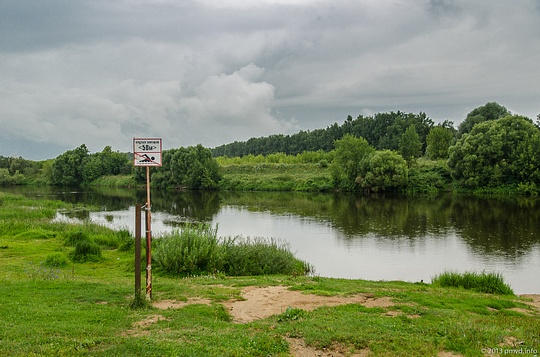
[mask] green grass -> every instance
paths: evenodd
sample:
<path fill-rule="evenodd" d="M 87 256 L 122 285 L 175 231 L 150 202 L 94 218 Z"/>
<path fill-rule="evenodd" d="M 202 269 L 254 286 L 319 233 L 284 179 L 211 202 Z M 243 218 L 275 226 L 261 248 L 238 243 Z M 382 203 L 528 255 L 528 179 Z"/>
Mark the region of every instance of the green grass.
<path fill-rule="evenodd" d="M 432 278 L 432 284 L 444 287 L 451 287 L 468 289 L 484 293 L 510 295 L 514 295 L 514 293 L 508 284 L 504 283 L 504 278 L 501 273 L 487 272 L 467 272 L 463 273 L 453 272 L 445 272 Z"/>
<path fill-rule="evenodd" d="M 221 167 L 223 178 L 220 184 L 220 189 L 227 190 L 254 191 L 302 191 L 306 192 L 315 191 L 329 191 L 333 189 L 330 171 L 327 165 L 305 163 L 303 164 L 265 163 L 252 163 L 248 164 L 232 164 Z"/>
<path fill-rule="evenodd" d="M 520 349 L 532 351 L 540 349 L 540 312 L 525 304 L 526 299 L 510 295 L 490 294 L 433 284 L 332 279 L 313 276 L 271 275 L 231 277 L 220 274 L 181 278 L 172 277 L 155 272 L 153 282 L 153 301 L 169 299 L 184 301 L 190 298 L 210 299 L 210 304 L 196 304 L 177 309 L 159 310 L 145 304 L 136 309 L 130 307 L 134 299 L 134 261 L 132 249 L 120 249 L 123 236 L 118 239 L 118 233 L 98 226 L 51 223 L 56 210 L 70 207 L 59 202 L 24 199 L 20 197 L 0 194 L 0 313 L 0 356 L 290 356 L 288 338 L 300 338 L 311 348 L 358 352 L 364 349 L 374 356 L 436 356 L 441 350 L 464 356 L 484 356 L 487 348 L 499 348 L 501 352 Z M 241 300 L 241 290 L 246 286 L 284 285 L 307 294 L 347 296 L 355 294 L 369 294 L 373 299 L 384 298 L 391 301 L 391 305 L 368 307 L 358 304 L 318 308 L 310 312 L 295 305 L 271 317 L 245 324 L 233 323 L 227 309 L 222 305 L 224 301 Z M 69 260 L 67 265 L 51 266 L 46 261 L 63 261 L 74 248 L 65 242 L 78 230 L 92 238 L 100 246 L 102 254 L 100 261 L 73 262 Z M 143 324 L 153 316 L 156 322 Z M 533 353 L 523 353 L 519 356 L 533 356 Z"/>

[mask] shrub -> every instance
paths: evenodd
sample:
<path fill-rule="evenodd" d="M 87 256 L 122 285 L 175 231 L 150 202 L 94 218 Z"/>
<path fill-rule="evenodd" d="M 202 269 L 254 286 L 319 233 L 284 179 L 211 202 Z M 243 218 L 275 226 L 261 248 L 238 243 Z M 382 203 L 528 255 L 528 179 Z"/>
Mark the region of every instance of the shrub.
<path fill-rule="evenodd" d="M 478 292 L 494 294 L 510 295 L 514 295 L 514 293 L 510 286 L 505 283 L 502 274 L 498 273 L 488 273 L 484 272 L 480 273 L 474 272 L 466 272 L 462 274 L 455 272 L 445 272 L 432 278 L 432 284 L 444 287 L 453 287 L 473 290 Z"/>
<path fill-rule="evenodd" d="M 54 253 L 47 255 L 44 265 L 50 267 L 62 267 L 68 264 L 68 259 L 64 254 L 57 252 L 58 253 Z"/>

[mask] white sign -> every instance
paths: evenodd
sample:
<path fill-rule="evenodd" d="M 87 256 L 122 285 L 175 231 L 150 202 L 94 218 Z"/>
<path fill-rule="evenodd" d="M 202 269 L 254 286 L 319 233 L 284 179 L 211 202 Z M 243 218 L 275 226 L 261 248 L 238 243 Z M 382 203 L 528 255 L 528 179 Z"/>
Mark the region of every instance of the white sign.
<path fill-rule="evenodd" d="M 135 166 L 162 166 L 162 138 L 134 138 L 133 141 L 134 163 Z"/>

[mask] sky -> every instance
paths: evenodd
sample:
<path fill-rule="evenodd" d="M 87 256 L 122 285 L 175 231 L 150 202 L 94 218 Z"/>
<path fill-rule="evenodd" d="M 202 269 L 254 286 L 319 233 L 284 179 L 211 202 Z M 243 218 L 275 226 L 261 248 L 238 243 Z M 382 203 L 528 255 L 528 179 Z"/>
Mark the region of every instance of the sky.
<path fill-rule="evenodd" d="M 110 145 L 114 151 L 132 151 L 133 138 L 162 138 L 164 149 L 201 144 L 210 148 L 231 142 L 275 134 L 287 134 L 327 127 L 335 122 L 342 124 L 347 117 L 400 110 L 409 113 L 425 112 L 435 123 L 450 120 L 457 126 L 471 110 L 489 102 L 497 102 L 513 112 L 534 119 L 540 112 L 540 0 L 114 0 L 2 0 L 0 7 L 0 156 L 21 156 L 31 160 L 49 160 L 84 143 L 92 153 Z"/>

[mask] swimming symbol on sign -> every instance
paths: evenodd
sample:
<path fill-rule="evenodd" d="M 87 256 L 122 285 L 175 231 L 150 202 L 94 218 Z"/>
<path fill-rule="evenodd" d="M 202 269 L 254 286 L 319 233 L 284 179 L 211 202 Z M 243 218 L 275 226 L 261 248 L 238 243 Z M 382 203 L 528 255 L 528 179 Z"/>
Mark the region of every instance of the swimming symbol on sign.
<path fill-rule="evenodd" d="M 154 156 L 150 157 L 146 154 L 140 156 L 143 158 L 143 159 L 139 161 L 141 162 L 154 162 L 155 158 Z"/>

